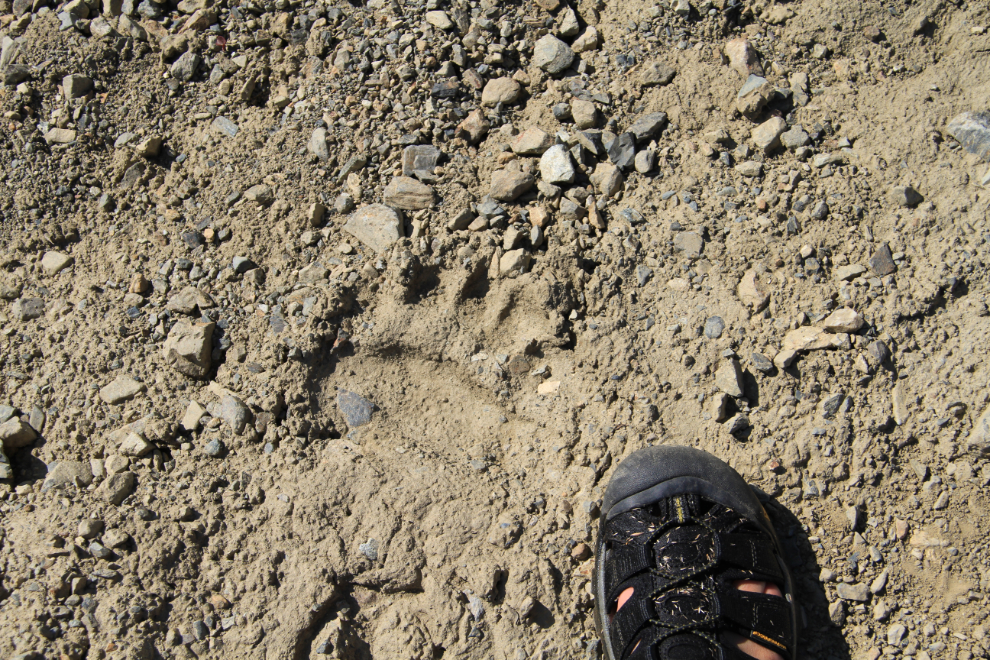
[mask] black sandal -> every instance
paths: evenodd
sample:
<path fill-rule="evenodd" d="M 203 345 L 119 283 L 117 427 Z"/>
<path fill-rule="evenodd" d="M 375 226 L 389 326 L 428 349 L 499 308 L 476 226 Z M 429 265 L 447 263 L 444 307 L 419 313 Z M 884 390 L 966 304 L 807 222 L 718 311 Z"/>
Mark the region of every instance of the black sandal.
<path fill-rule="evenodd" d="M 769 648 L 789 660 L 797 660 L 798 615 L 791 578 L 772 524 L 756 495 L 736 471 L 709 453 L 689 447 L 653 446 L 636 451 L 618 465 L 604 496 L 594 572 L 595 623 L 603 644 L 604 660 L 754 660 L 727 642 L 726 633 L 734 633 Z M 776 583 L 784 597 L 740 590 L 734 584 L 741 579 Z M 632 586 L 633 596 L 616 612 L 619 595 Z"/>

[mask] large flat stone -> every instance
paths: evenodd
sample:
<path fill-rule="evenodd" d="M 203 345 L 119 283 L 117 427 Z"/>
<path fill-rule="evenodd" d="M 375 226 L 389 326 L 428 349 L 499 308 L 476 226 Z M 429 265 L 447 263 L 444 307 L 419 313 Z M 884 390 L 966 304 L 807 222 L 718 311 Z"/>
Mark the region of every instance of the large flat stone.
<path fill-rule="evenodd" d="M 402 237 L 402 223 L 400 213 L 393 208 L 380 204 L 374 204 L 365 206 L 353 212 L 344 226 L 343 230 L 357 239 L 377 253 L 383 253 Z"/>
<path fill-rule="evenodd" d="M 138 394 L 146 390 L 146 386 L 127 375 L 121 375 L 100 390 L 100 397 L 104 402 L 114 405 L 122 403 L 133 398 Z"/>

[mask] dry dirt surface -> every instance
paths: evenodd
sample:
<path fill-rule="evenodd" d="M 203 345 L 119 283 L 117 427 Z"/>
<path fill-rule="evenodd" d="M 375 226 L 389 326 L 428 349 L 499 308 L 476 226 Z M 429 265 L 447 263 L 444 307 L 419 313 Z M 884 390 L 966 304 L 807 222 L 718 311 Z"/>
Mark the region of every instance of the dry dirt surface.
<path fill-rule="evenodd" d="M 0 0 L 0 657 L 19 659 L 249 658 L 595 660 L 602 652 L 592 623 L 591 550 L 602 492 L 617 462 L 648 443 L 697 445 L 731 463 L 760 491 L 786 545 L 804 620 L 801 659 L 987 658 L 990 590 L 990 320 L 987 309 L 990 176 L 990 10 L 980 1 L 767 0 L 478 1 L 172 0 Z"/>

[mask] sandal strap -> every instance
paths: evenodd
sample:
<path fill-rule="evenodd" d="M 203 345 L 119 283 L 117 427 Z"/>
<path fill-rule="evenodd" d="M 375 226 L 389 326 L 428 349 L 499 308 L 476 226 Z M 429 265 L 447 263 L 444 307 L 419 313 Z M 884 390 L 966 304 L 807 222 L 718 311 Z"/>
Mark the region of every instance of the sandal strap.
<path fill-rule="evenodd" d="M 749 578 L 780 583 L 784 578 L 773 544 L 769 539 L 749 534 L 715 532 L 713 565 L 728 564 L 747 573 Z M 629 586 L 626 582 L 641 573 L 653 570 L 654 561 L 653 554 L 666 535 L 662 535 L 660 539 L 652 543 L 613 544 L 608 553 L 608 568 L 604 576 L 605 581 L 604 588 L 608 603 L 612 603 Z M 654 590 L 666 587 L 679 579 L 654 572 L 656 579 Z"/>
<path fill-rule="evenodd" d="M 634 510 L 608 522 L 602 532 L 611 532 L 611 541 L 604 556 L 603 589 L 606 609 L 615 604 L 621 592 L 632 587 L 634 595 L 616 612 L 608 625 L 610 647 L 623 660 L 664 660 L 675 646 L 692 645 L 694 658 L 718 660 L 750 657 L 718 642 L 718 631 L 733 631 L 793 659 L 793 613 L 790 601 L 782 597 L 742 591 L 732 585 L 736 579 L 752 579 L 785 585 L 787 580 L 772 538 L 764 534 L 754 534 L 751 527 L 730 512 L 716 510 L 707 516 L 685 515 L 683 506 L 666 506 L 678 516 L 673 520 L 668 516 L 648 520 Z M 677 644 L 667 643 L 676 636 Z"/>

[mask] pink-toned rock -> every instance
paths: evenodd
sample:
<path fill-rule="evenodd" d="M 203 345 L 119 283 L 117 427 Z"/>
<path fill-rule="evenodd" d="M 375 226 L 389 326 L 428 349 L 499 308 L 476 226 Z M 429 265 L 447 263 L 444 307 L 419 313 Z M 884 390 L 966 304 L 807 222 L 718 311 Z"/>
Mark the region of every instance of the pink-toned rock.
<path fill-rule="evenodd" d="M 729 61 L 729 66 L 744 78 L 752 74 L 763 76 L 764 72 L 759 60 L 759 55 L 747 39 L 743 38 L 738 38 L 728 42 L 725 46 L 724 52 Z"/>
<path fill-rule="evenodd" d="M 467 116 L 458 126 L 456 130 L 455 137 L 462 138 L 473 144 L 480 142 L 487 134 L 490 128 L 490 124 L 480 109 L 476 109 Z"/>
<path fill-rule="evenodd" d="M 851 344 L 849 334 L 831 334 L 818 327 L 804 326 L 788 332 L 783 339 L 782 346 L 783 351 L 802 351 L 829 349 L 849 348 Z"/>
<path fill-rule="evenodd" d="M 741 301 L 755 312 L 761 311 L 766 307 L 769 302 L 770 296 L 764 285 L 759 282 L 759 275 L 755 270 L 751 269 L 744 274 L 737 288 L 737 294 Z"/>

